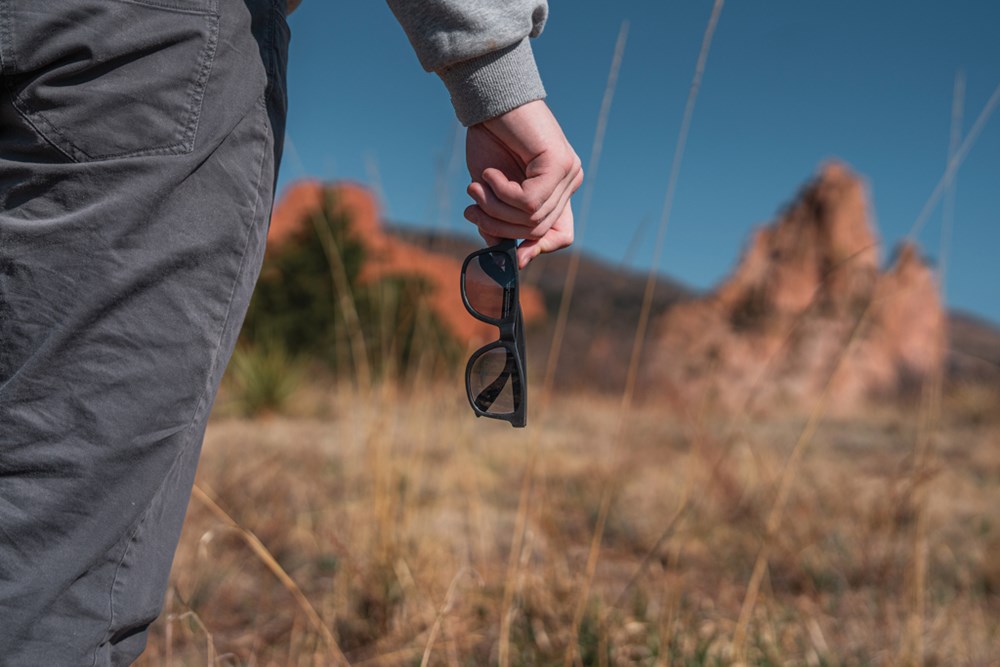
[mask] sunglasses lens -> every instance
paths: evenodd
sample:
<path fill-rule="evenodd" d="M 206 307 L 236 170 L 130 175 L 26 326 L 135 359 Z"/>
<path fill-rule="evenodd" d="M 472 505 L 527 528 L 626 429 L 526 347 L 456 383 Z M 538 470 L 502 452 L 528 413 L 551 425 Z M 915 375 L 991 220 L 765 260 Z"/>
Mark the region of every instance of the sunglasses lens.
<path fill-rule="evenodd" d="M 465 289 L 469 304 L 477 313 L 484 317 L 497 320 L 506 318 L 512 312 L 513 289 L 517 283 L 516 268 L 508 255 L 500 252 L 488 252 L 475 256 L 468 264 L 465 275 Z"/>
<path fill-rule="evenodd" d="M 476 406 L 481 410 L 490 414 L 499 415 L 514 413 L 521 399 L 520 380 L 517 376 L 518 370 L 512 354 L 501 346 L 487 351 L 477 358 L 470 369 L 469 384 Z"/>

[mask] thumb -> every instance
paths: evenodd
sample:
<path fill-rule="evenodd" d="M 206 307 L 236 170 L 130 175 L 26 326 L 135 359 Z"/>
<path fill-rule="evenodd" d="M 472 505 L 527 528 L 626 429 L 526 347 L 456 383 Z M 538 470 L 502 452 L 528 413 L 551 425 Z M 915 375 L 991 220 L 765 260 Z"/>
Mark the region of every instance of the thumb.
<path fill-rule="evenodd" d="M 554 252 L 571 245 L 574 239 L 573 217 L 571 209 L 567 206 L 557 222 L 541 237 L 535 240 L 527 239 L 520 244 L 517 251 L 519 268 L 524 268 L 534 259 L 541 254 Z"/>

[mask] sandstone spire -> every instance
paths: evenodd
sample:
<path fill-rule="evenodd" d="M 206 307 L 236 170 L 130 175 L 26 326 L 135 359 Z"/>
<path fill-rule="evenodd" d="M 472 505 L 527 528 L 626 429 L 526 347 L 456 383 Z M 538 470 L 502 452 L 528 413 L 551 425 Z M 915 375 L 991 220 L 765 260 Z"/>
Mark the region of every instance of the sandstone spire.
<path fill-rule="evenodd" d="M 682 303 L 669 310 L 659 321 L 646 380 L 650 395 L 661 395 L 686 404 L 708 401 L 721 409 L 767 411 L 807 407 L 819 397 L 833 376 L 829 398 L 834 409 L 850 410 L 876 395 L 893 395 L 941 368 L 945 351 L 945 319 L 934 274 L 913 245 L 904 245 L 889 270 L 880 272 L 879 243 L 871 219 L 866 185 L 846 165 L 827 163 L 774 223 L 757 230 L 733 274 L 706 298 Z"/>

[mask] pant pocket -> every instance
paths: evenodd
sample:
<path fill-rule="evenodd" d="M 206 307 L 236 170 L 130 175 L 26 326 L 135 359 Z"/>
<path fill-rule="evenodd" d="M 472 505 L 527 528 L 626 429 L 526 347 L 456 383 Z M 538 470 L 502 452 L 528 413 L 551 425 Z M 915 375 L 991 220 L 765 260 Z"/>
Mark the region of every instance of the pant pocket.
<path fill-rule="evenodd" d="M 75 162 L 82 162 L 147 155 L 189 154 L 194 148 L 203 97 L 215 55 L 219 24 L 218 0 L 0 0 L 2 31 L 11 41 L 4 55 L 5 79 L 16 109 L 38 134 Z"/>

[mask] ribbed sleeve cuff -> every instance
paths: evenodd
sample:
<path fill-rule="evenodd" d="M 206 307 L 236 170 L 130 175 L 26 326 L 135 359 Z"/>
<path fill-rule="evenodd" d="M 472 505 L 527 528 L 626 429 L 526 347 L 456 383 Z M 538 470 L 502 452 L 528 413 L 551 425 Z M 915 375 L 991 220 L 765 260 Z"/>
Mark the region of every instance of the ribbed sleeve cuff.
<path fill-rule="evenodd" d="M 459 63 L 438 73 L 449 91 L 459 121 L 467 127 L 498 116 L 529 102 L 544 98 L 545 94 L 528 38 L 504 49 Z"/>

